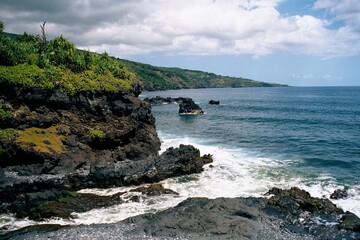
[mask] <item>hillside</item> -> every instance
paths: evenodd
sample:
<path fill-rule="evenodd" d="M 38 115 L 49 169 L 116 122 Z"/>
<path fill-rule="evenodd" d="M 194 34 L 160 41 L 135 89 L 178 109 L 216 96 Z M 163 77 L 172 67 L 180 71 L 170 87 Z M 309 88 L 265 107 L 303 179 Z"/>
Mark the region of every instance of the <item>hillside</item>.
<path fill-rule="evenodd" d="M 200 71 L 175 68 L 158 67 L 150 65 L 117 58 L 111 57 L 106 53 L 100 54 L 76 49 L 74 44 L 61 36 L 49 41 L 40 35 L 34 36 L 26 34 L 20 35 L 10 33 L 0 34 L 0 79 L 10 82 L 16 82 L 23 85 L 34 86 L 40 86 L 50 88 L 60 85 L 62 89 L 69 93 L 86 90 L 99 91 L 116 91 L 120 88 L 128 90 L 133 86 L 138 84 L 142 85 L 145 90 L 156 90 L 200 88 L 249 87 L 284 87 L 285 85 L 255 81 L 250 79 L 216 75 L 217 74 Z"/>
<path fill-rule="evenodd" d="M 159 67 L 126 60 L 118 59 L 131 71 L 133 71 L 146 90 L 162 90 L 171 89 L 194 88 L 204 88 L 245 87 L 286 87 L 287 85 L 276 84 L 272 83 L 267 83 L 244 78 L 240 78 L 217 75 L 213 73 L 191 70 L 176 68 Z"/>

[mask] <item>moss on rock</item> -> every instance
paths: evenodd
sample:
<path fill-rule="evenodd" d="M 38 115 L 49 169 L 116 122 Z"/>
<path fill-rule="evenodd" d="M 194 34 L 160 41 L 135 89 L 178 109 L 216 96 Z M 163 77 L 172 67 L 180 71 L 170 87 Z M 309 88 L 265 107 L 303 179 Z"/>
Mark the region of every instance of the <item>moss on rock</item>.
<path fill-rule="evenodd" d="M 22 130 L 18 130 L 17 133 L 18 135 L 15 140 L 17 143 L 31 147 L 35 150 L 42 153 L 51 153 L 55 152 L 60 154 L 66 152 L 66 149 L 62 142 L 66 138 L 63 136 L 58 134 L 55 126 L 53 126 L 45 129 L 33 127 Z"/>

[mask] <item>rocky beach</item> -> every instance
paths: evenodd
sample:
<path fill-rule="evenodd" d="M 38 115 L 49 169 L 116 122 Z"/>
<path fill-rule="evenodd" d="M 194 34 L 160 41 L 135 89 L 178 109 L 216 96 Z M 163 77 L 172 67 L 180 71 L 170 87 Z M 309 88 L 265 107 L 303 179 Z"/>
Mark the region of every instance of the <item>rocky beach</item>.
<path fill-rule="evenodd" d="M 150 104 L 138 98 L 139 91 L 121 92 L 116 94 L 83 92 L 71 96 L 57 89 L 46 89 L 23 87 L 2 82 L 0 91 L 2 108 L 11 113 L 0 120 L 3 133 L 0 138 L 1 154 L 1 213 L 13 213 L 18 217 L 28 217 L 34 220 L 40 220 L 52 217 L 69 218 L 73 214 L 124 203 L 121 192 L 106 197 L 75 191 L 86 188 L 107 188 L 117 186 L 140 186 L 131 191 L 140 193 L 142 197 L 168 194 L 176 196 L 176 192 L 165 188 L 160 184 L 151 184 L 141 188 L 140 184 L 155 183 L 168 178 L 201 172 L 204 165 L 212 162 L 212 155 L 200 156 L 199 150 L 190 145 L 181 145 L 177 148 L 169 148 L 159 156 L 160 142 L 156 130 Z M 285 190 L 273 188 L 262 198 L 249 197 L 206 199 L 208 198 L 189 198 L 175 207 L 155 213 L 141 215 L 129 218 L 117 223 L 83 226 L 37 225 L 14 231 L 2 230 L 1 238 L 6 239 L 197 239 L 360 239 L 360 221 L 358 217 L 337 207 L 327 199 L 312 198 L 306 191 L 296 188 Z M 339 190 L 333 195 L 340 198 L 347 195 Z M 135 202 L 139 199 L 135 197 L 127 200 Z"/>

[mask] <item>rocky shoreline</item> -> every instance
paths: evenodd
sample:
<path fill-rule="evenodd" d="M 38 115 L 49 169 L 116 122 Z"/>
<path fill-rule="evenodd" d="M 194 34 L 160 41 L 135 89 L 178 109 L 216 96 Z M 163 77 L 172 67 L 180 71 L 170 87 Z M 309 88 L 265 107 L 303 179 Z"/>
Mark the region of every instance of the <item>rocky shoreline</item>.
<path fill-rule="evenodd" d="M 160 142 L 155 127 L 155 120 L 152 114 L 150 105 L 136 97 L 140 94 L 135 87 L 133 92 L 120 91 L 116 93 L 108 92 L 80 92 L 70 95 L 56 88 L 51 89 L 23 87 L 0 81 L 0 103 L 2 114 L 0 120 L 0 196 L 0 213 L 15 213 L 17 217 L 29 217 L 33 219 L 41 219 L 50 216 L 51 209 L 44 209 L 50 202 L 59 199 L 70 198 L 93 199 L 97 196 L 80 196 L 73 192 L 85 188 L 107 188 L 117 186 L 139 185 L 145 183 L 154 183 L 168 178 L 202 171 L 202 166 L 213 161 L 210 155 L 200 156 L 200 151 L 192 146 L 181 145 L 177 148 L 170 148 L 159 156 Z M 39 215 L 39 208 L 46 212 Z M 65 213 L 59 213 L 62 217 Z"/>
<path fill-rule="evenodd" d="M 219 198 L 215 199 L 197 198 L 189 198 L 175 207 L 153 214 L 147 214 L 136 216 L 114 224 L 96 224 L 87 226 L 63 227 L 53 225 L 33 227 L 3 235 L 3 239 L 47 239 L 51 238 L 60 239 L 192 239 L 293 239 L 360 239 L 360 219 L 348 212 L 343 212 L 327 199 L 312 198 L 309 193 L 297 188 L 292 188 L 288 190 L 274 188 L 267 193 L 271 194 L 271 198 Z"/>
<path fill-rule="evenodd" d="M 116 93 L 88 92 L 78 92 L 73 95 L 66 94 L 59 89 L 32 88 L 19 86 L 0 81 L 0 195 L 0 213 L 14 213 L 18 217 L 28 217 L 34 220 L 40 220 L 52 217 L 70 218 L 71 213 L 85 212 L 95 208 L 106 207 L 130 201 L 139 201 L 136 197 L 126 200 L 122 198 L 123 192 L 108 196 L 101 196 L 75 191 L 86 188 L 107 188 L 117 186 L 138 186 L 145 183 L 156 183 L 167 178 L 202 172 L 204 165 L 212 162 L 212 155 L 201 156 L 199 150 L 190 145 L 181 145 L 176 148 L 169 148 L 159 156 L 160 144 L 149 102 L 140 100 L 138 91 L 135 87 L 131 92 L 120 91 Z M 360 239 L 360 219 L 355 215 L 337 208 L 330 200 L 311 197 L 309 193 L 297 188 L 286 190 L 274 188 L 268 192 L 269 197 L 257 198 L 220 198 L 216 199 L 192 198 L 186 200 L 175 207 L 153 214 L 146 214 L 132 217 L 118 223 L 83 226 L 38 225 L 8 233 L 4 228 L 0 239 L 110 239 Z M 163 188 L 159 183 L 145 187 L 141 186 L 133 189 L 144 197 L 167 194 L 178 195 L 173 190 Z M 334 197 L 346 196 L 345 192 L 337 191 Z M 181 99 L 182 103 L 189 103 L 189 99 Z M 162 103 L 171 99 L 159 99 Z"/>

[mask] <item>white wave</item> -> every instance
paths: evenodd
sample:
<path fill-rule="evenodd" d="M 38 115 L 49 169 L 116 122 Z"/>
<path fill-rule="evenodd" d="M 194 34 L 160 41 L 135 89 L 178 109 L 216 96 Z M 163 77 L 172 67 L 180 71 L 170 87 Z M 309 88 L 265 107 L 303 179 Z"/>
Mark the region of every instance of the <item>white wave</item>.
<path fill-rule="evenodd" d="M 324 197 L 328 198 L 345 211 L 351 211 L 360 217 L 360 185 L 350 186 L 349 198 L 336 200 L 330 199 L 330 195 L 337 189 L 342 189 L 344 186 L 336 182 L 334 178 L 326 174 L 308 174 L 305 169 L 298 169 L 294 166 L 301 160 L 293 159 L 280 159 L 262 157 L 259 154 L 246 152 L 241 149 L 236 149 L 225 147 L 214 146 L 210 139 L 204 140 L 193 139 L 188 137 L 183 138 L 179 138 L 175 136 L 158 133 L 162 141 L 162 151 L 171 146 L 177 147 L 180 144 L 190 144 L 200 149 L 202 155 L 209 153 L 213 155 L 214 162 L 205 167 L 205 171 L 195 177 L 180 177 L 166 180 L 162 182 L 165 188 L 169 188 L 177 192 L 182 196 L 191 197 L 206 197 L 210 198 L 223 197 L 246 197 L 250 196 L 257 197 L 261 197 L 266 192 L 273 187 L 285 188 L 286 189 L 295 186 L 308 191 L 312 196 L 321 198 Z"/>

